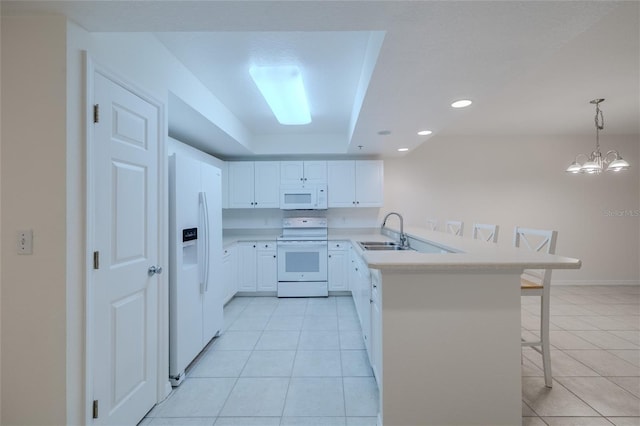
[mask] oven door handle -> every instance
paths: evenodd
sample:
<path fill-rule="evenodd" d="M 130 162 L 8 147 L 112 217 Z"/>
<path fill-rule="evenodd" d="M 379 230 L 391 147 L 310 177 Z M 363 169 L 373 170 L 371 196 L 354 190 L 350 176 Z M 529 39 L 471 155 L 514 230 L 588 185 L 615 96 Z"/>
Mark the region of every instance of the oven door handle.
<path fill-rule="evenodd" d="M 278 241 L 276 246 L 295 246 L 318 247 L 322 248 L 323 247 L 328 247 L 328 242 L 326 241 Z"/>

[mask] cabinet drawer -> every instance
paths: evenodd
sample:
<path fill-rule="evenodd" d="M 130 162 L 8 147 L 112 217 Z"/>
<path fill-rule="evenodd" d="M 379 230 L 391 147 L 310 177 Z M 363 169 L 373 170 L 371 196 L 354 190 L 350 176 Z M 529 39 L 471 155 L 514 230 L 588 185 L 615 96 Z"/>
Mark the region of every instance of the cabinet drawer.
<path fill-rule="evenodd" d="M 259 241 L 256 244 L 256 248 L 259 250 L 276 250 L 276 244 L 275 242 L 271 242 Z"/>
<path fill-rule="evenodd" d="M 329 241 L 328 245 L 328 249 L 331 250 L 345 250 L 349 248 L 350 243 L 347 241 Z"/>

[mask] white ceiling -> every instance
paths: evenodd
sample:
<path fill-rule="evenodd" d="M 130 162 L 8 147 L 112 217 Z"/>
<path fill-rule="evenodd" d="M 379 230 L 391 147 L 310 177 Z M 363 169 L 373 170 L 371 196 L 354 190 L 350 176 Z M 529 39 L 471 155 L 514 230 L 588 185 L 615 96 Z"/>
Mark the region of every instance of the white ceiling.
<path fill-rule="evenodd" d="M 640 2 L 525 1 L 303 1 L 49 1 L 2 1 L 2 13 L 63 13 L 90 31 L 151 32 L 242 122 L 253 138 L 251 152 L 174 96 L 169 97 L 170 133 L 190 140 L 197 146 L 222 157 L 294 154 L 354 154 L 395 156 L 399 147 L 414 149 L 431 138 L 454 135 L 568 135 L 593 133 L 593 106 L 587 102 L 594 98 L 607 98 L 602 106 L 607 124 L 603 134 L 639 135 L 640 99 Z M 302 66 L 314 120 L 309 126 L 279 126 L 247 74 L 250 63 L 288 61 Z M 454 110 L 448 105 L 458 98 L 471 98 L 475 103 L 465 110 Z M 430 137 L 416 136 L 420 129 L 434 130 Z M 390 130 L 389 136 L 377 135 L 380 130 Z"/>

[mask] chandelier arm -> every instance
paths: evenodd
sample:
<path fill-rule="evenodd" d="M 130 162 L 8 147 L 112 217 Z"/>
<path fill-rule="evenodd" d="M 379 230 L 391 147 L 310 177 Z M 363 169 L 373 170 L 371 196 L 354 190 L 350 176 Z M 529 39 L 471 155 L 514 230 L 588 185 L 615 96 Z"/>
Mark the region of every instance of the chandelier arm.
<path fill-rule="evenodd" d="M 605 162 L 607 164 L 611 162 L 621 158 L 621 157 L 618 151 L 616 150 L 609 150 L 604 156 L 603 158 Z M 611 159 L 610 156 L 613 155 L 613 156 Z"/>
<path fill-rule="evenodd" d="M 579 159 L 581 156 L 584 157 L 584 162 L 589 161 L 590 157 L 589 155 L 583 153 L 579 153 L 581 154 L 576 155 L 575 160 L 576 162 L 580 163 Z"/>

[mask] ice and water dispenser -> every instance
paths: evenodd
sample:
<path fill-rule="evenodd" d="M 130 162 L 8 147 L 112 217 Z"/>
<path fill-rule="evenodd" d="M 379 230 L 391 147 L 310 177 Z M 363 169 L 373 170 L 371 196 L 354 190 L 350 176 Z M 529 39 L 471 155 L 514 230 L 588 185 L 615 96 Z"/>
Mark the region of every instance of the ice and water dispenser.
<path fill-rule="evenodd" d="M 198 263 L 197 243 L 198 235 L 198 231 L 197 227 L 195 228 L 188 228 L 182 230 L 183 261 L 183 266 L 194 265 Z"/>

